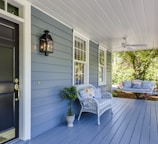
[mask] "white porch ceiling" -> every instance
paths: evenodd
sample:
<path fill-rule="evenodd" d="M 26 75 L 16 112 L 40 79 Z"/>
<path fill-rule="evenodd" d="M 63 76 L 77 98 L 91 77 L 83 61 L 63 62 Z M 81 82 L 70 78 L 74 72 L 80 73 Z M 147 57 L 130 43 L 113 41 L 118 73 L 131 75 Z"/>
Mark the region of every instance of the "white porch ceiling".
<path fill-rule="evenodd" d="M 158 46 L 158 0 L 28 0 L 34 6 L 38 8 L 60 21 L 79 32 L 95 42 L 112 51 L 122 51 L 127 50 L 120 45 L 123 41 L 122 37 L 128 36 L 128 43 L 133 44 L 148 44 L 144 47 L 132 47 L 136 50 L 145 49 L 149 49 L 154 47 L 157 48 Z"/>

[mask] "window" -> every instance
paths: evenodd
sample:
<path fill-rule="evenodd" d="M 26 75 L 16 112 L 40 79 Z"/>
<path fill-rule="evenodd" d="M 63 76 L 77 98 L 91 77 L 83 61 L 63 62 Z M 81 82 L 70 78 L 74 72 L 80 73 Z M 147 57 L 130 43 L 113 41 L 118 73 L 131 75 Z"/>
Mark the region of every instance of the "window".
<path fill-rule="evenodd" d="M 99 57 L 98 55 L 99 59 L 98 62 L 99 60 L 99 65 L 98 72 L 99 70 L 98 77 L 99 85 L 105 85 L 106 83 L 106 50 L 105 49 L 100 47 L 99 50 Z"/>
<path fill-rule="evenodd" d="M 0 0 L 0 9 L 4 10 L 14 15 L 19 16 L 19 9 L 17 5 L 12 1 L 10 1 L 10 3 L 6 0 Z"/>
<path fill-rule="evenodd" d="M 73 67 L 74 65 L 73 74 L 73 84 L 77 85 L 82 84 L 88 83 L 89 78 L 88 75 L 88 52 L 89 54 L 88 49 L 88 41 L 89 43 L 88 39 L 87 39 L 76 33 L 74 35 L 74 46 L 73 51 L 74 49 L 73 58 Z"/>
<path fill-rule="evenodd" d="M 7 11 L 12 14 L 18 16 L 19 16 L 19 9 L 13 5 L 8 3 L 7 6 Z"/>

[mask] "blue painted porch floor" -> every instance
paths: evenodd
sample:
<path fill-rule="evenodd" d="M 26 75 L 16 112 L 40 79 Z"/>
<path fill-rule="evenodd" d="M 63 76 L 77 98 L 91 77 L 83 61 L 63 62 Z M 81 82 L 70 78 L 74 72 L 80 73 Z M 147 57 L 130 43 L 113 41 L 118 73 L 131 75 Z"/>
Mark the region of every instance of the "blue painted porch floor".
<path fill-rule="evenodd" d="M 113 116 L 110 111 L 105 112 L 101 117 L 101 125 L 97 127 L 97 116 L 93 114 L 88 114 L 86 113 L 82 115 L 80 121 L 76 120 L 73 128 L 68 128 L 65 123 L 39 136 L 27 142 L 16 142 L 16 144 L 73 144 L 158 144 L 158 101 L 137 100 L 133 99 L 113 98 Z"/>

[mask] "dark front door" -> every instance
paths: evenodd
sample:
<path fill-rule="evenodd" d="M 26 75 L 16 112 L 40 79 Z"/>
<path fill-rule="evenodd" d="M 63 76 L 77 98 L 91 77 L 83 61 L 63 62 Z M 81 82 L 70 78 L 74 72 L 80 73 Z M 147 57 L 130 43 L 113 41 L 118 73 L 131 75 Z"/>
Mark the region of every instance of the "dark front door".
<path fill-rule="evenodd" d="M 0 143 L 3 143 L 10 140 L 15 138 L 18 137 L 19 113 L 19 103 L 18 99 L 19 73 L 19 26 L 16 24 L 1 18 L 0 19 Z"/>

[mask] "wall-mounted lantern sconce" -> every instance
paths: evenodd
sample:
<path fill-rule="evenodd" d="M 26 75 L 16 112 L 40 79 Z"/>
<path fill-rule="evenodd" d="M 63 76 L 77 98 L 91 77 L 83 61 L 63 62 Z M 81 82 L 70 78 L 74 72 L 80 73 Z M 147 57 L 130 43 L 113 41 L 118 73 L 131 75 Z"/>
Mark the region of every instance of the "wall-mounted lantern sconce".
<path fill-rule="evenodd" d="M 52 35 L 47 34 L 50 32 L 47 30 L 43 31 L 46 33 L 44 34 L 40 37 L 40 52 L 46 53 L 45 54 L 45 56 L 48 56 L 49 53 L 53 53 L 54 51 L 53 40 L 51 36 Z"/>

